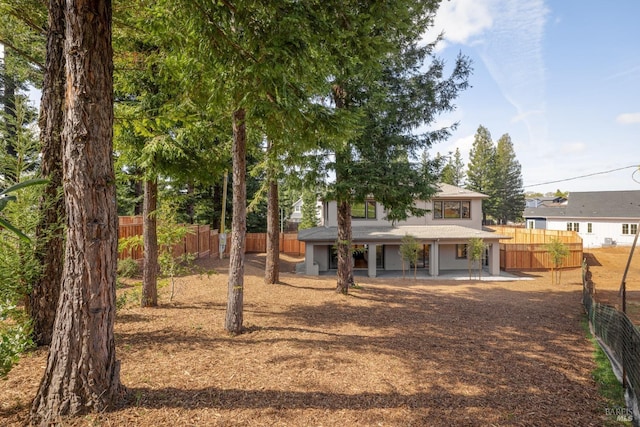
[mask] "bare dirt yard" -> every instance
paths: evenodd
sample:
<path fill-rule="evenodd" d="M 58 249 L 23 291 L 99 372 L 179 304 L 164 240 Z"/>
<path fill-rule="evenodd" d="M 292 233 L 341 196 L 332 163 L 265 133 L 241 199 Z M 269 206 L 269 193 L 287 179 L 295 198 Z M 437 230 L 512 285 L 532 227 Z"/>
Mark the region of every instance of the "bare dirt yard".
<path fill-rule="evenodd" d="M 63 421 L 63 426 L 557 426 L 589 426 L 616 425 L 591 375 L 594 368 L 592 343 L 586 338 L 581 300 L 581 272 L 577 269 L 562 272 L 562 284 L 552 286 L 549 272 L 520 273 L 520 280 L 490 282 L 360 278 L 348 297 L 335 292 L 335 277 L 307 277 L 294 274 L 294 265 L 301 259 L 282 256 L 281 285 L 263 285 L 264 254 L 249 254 L 246 260 L 244 307 L 245 334 L 231 337 L 223 330 L 227 291 L 227 261 L 208 260 L 200 266 L 218 271 L 214 276 L 196 275 L 179 278 L 174 299 L 169 301 L 169 285 L 160 289 L 160 307 L 142 310 L 134 304 L 136 289 L 133 285 L 119 290 L 120 305 L 129 297 L 129 303 L 118 310 L 116 325 L 117 356 L 121 362 L 121 380 L 126 390 L 117 409 Z M 46 349 L 39 349 L 26 355 L 0 384 L 0 425 L 24 425 L 45 365 Z M 598 294 L 614 302 L 630 248 L 587 250 Z M 640 291 L 640 264 L 636 256 L 627 284 L 632 293 Z"/>

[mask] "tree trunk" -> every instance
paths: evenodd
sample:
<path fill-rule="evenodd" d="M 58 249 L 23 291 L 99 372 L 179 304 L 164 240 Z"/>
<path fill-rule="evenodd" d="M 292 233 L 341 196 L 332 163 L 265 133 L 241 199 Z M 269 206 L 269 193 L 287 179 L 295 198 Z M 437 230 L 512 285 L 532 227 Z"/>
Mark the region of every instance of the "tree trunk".
<path fill-rule="evenodd" d="M 64 192 L 67 215 L 67 228 L 63 280 L 47 366 L 31 409 L 32 424 L 49 425 L 63 416 L 105 410 L 114 404 L 120 390 L 119 363 L 116 359 L 114 332 L 118 220 L 116 208 L 115 179 L 112 154 L 113 98 L 113 57 L 111 41 L 111 5 L 109 1 L 89 0 L 79 4 L 69 0 L 65 6 L 66 32 L 65 49 L 67 72 L 65 125 L 63 135 Z"/>
<path fill-rule="evenodd" d="M 245 115 L 244 109 L 239 109 L 233 112 L 233 141 L 232 145 L 233 165 L 233 210 L 229 269 L 228 292 L 228 299 L 225 323 L 225 329 L 231 333 L 238 334 L 242 332 L 243 316 L 244 255 L 246 232 L 246 138 Z"/>
<path fill-rule="evenodd" d="M 280 241 L 279 227 L 278 184 L 274 176 L 275 175 L 272 169 L 269 169 L 268 176 L 269 183 L 268 196 L 267 219 L 266 263 L 265 270 L 265 284 L 275 284 L 279 282 L 279 239 Z"/>
<path fill-rule="evenodd" d="M 41 131 L 40 138 L 42 149 L 42 176 L 49 179 L 39 203 L 41 215 L 36 231 L 36 255 L 42 268 L 41 273 L 33 285 L 29 300 L 34 342 L 38 345 L 50 345 L 61 283 L 64 253 L 64 231 L 65 213 L 64 200 L 62 196 L 62 136 L 64 121 L 65 77 L 64 41 L 65 22 L 63 0 L 49 0 L 49 26 L 47 36 L 47 51 L 39 123 Z"/>
<path fill-rule="evenodd" d="M 157 178 L 152 180 L 146 180 L 144 184 L 143 219 L 143 281 L 141 303 L 141 307 L 157 307 L 157 298 L 158 250 L 157 229 L 157 218 L 156 214 L 157 206 Z"/>
<path fill-rule="evenodd" d="M 337 286 L 336 291 L 344 294 L 348 294 L 349 286 L 354 285 L 352 259 L 352 238 L 351 207 L 349 201 L 349 194 L 345 194 L 344 188 L 337 197 L 337 215 L 338 231 L 337 254 L 338 259 L 337 272 Z M 336 186 L 340 186 L 343 182 L 348 160 L 348 156 L 340 152 L 335 152 L 336 174 Z M 336 108 L 340 109 L 347 108 L 347 96 L 346 91 L 342 85 L 337 84 L 332 87 L 333 96 Z"/>
<path fill-rule="evenodd" d="M 348 294 L 349 286 L 354 283 L 353 277 L 352 254 L 352 238 L 351 215 L 351 205 L 346 201 L 338 201 L 338 232 L 337 253 L 338 257 L 337 286 L 336 291 L 344 294 Z"/>

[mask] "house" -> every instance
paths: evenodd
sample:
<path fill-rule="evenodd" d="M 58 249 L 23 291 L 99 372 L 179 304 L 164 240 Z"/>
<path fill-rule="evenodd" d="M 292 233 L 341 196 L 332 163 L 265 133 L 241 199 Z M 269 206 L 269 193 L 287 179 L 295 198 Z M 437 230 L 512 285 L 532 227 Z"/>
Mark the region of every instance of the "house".
<path fill-rule="evenodd" d="M 567 201 L 567 198 L 559 196 L 555 196 L 551 197 L 539 197 L 529 198 L 525 199 L 525 208 L 551 207 L 556 207 L 566 205 Z"/>
<path fill-rule="evenodd" d="M 299 226 L 303 219 L 303 204 L 304 206 L 303 198 L 299 198 L 293 203 L 291 213 L 287 219 L 282 219 L 283 229 L 290 231 L 297 231 Z M 316 219 L 319 218 L 322 211 L 322 203 L 318 201 L 315 208 L 316 212 Z"/>
<path fill-rule="evenodd" d="M 373 199 L 352 206 L 352 240 L 354 247 L 354 269 L 363 271 L 370 277 L 374 277 L 381 271 L 402 271 L 402 261 L 399 250 L 402 238 L 407 234 L 414 236 L 422 247 L 417 266 L 432 276 L 438 276 L 441 272 L 449 270 L 467 270 L 469 266 L 466 250 L 470 238 L 481 238 L 488 247 L 486 264 L 491 275 L 500 275 L 500 257 L 499 240 L 511 237 L 499 235 L 482 227 L 482 202 L 486 195 L 446 184 L 439 184 L 439 190 L 431 201 L 416 201 L 416 207 L 429 210 L 427 214 L 421 217 L 411 217 L 401 223 L 395 224 L 385 219 L 384 207 Z M 309 275 L 316 275 L 337 269 L 337 257 L 335 247 L 337 239 L 337 201 L 324 201 L 320 222 L 321 226 L 299 231 L 298 240 L 305 242 L 305 272 Z"/>
<path fill-rule="evenodd" d="M 299 198 L 292 206 L 292 211 L 289 217 L 289 221 L 296 223 L 300 223 L 302 219 L 302 210 L 303 202 L 302 198 Z"/>
<path fill-rule="evenodd" d="M 575 231 L 581 236 L 585 247 L 594 247 L 609 246 L 613 244 L 628 246 L 632 245 L 640 219 L 640 191 L 621 191 L 571 192 L 568 198 L 567 204 L 553 207 L 526 208 L 523 215 L 528 228 Z"/>

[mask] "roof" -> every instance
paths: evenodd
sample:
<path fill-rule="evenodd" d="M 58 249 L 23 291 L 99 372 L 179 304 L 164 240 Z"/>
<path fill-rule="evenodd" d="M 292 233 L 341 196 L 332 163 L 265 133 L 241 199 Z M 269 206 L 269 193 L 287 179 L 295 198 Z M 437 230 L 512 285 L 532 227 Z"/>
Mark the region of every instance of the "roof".
<path fill-rule="evenodd" d="M 531 218 L 535 217 L 546 218 L 562 217 L 573 218 L 636 218 L 640 219 L 640 190 L 630 190 L 626 191 L 608 191 L 586 192 L 571 192 L 566 206 L 560 207 L 549 207 L 529 208 L 524 210 L 524 218 Z"/>
<path fill-rule="evenodd" d="M 352 229 L 352 238 L 355 243 L 364 241 L 369 242 L 398 242 L 407 234 L 414 236 L 417 240 L 435 240 L 439 239 L 446 240 L 468 240 L 472 238 L 481 238 L 485 240 L 504 239 L 508 239 L 512 237 L 497 234 L 489 229 L 480 230 L 471 228 L 453 225 L 429 226 L 423 226 L 369 227 L 358 227 Z M 298 231 L 298 240 L 308 242 L 333 242 L 337 240 L 337 227 L 315 227 Z"/>
<path fill-rule="evenodd" d="M 438 184 L 439 192 L 434 195 L 434 198 L 442 199 L 445 198 L 455 198 L 457 199 L 462 197 L 469 198 L 467 197 L 478 198 L 488 198 L 489 196 L 481 193 L 459 187 L 452 185 L 444 183 Z"/>

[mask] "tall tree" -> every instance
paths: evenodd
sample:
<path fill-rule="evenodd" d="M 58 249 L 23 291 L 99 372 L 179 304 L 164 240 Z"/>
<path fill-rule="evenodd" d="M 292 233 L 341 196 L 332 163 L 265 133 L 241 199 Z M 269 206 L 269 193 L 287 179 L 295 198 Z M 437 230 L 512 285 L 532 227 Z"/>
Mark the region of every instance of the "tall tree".
<path fill-rule="evenodd" d="M 360 2 L 349 7 L 339 20 L 340 29 L 335 37 L 344 45 L 336 55 L 337 71 L 333 84 L 332 99 L 336 109 L 349 112 L 356 116 L 360 126 L 356 132 L 343 132 L 344 137 L 332 145 L 331 150 L 335 160 L 327 165 L 335 170 L 335 183 L 328 194 L 338 202 L 338 277 L 336 291 L 346 294 L 353 279 L 351 260 L 351 203 L 360 202 L 372 195 L 385 207 L 388 220 L 397 221 L 412 215 L 426 214 L 414 204 L 416 199 L 429 199 L 435 192 L 435 180 L 430 167 L 425 168 L 413 162 L 419 151 L 448 136 L 449 129 L 432 130 L 419 135 L 413 133 L 419 126 L 432 124 L 439 113 L 453 109 L 453 102 L 459 91 L 466 88 L 470 65 L 466 58 L 459 57 L 450 76 L 444 77 L 444 63 L 433 55 L 436 42 L 426 45 L 419 45 L 419 41 L 430 26 L 437 7 L 437 2 L 405 1 L 381 5 L 377 2 Z M 422 68 L 427 61 L 430 65 L 426 69 Z"/>
<path fill-rule="evenodd" d="M 112 85 L 111 2 L 101 0 L 88 0 L 80 4 L 70 0 L 65 5 L 66 36 L 65 55 L 67 73 L 65 123 L 63 134 L 64 192 L 67 215 L 67 227 L 63 281 L 46 370 L 32 405 L 31 420 L 34 424 L 54 423 L 61 416 L 103 410 L 113 404 L 120 390 L 119 363 L 116 359 L 114 335 L 116 266 L 117 256 L 117 215 L 115 203 L 115 181 L 112 153 L 113 102 Z"/>
<path fill-rule="evenodd" d="M 47 51 L 39 120 L 42 151 L 42 176 L 49 180 L 40 201 L 41 218 L 36 231 L 36 252 L 42 271 L 38 278 L 33 284 L 30 296 L 30 309 L 32 321 L 34 341 L 39 345 L 47 345 L 51 343 L 56 310 L 62 279 L 62 272 L 64 253 L 64 232 L 65 210 L 62 194 L 62 135 L 64 123 L 65 77 L 65 61 L 64 54 L 65 24 L 63 0 L 49 0 L 49 12 L 47 36 Z"/>
<path fill-rule="evenodd" d="M 302 195 L 302 205 L 301 210 L 302 218 L 299 224 L 298 230 L 315 227 L 318 225 L 317 204 L 318 198 L 318 194 L 314 191 L 310 189 L 304 189 Z"/>
<path fill-rule="evenodd" d="M 280 250 L 279 245 L 279 208 L 277 170 L 275 165 L 267 165 L 267 182 L 268 188 L 267 201 L 267 236 L 266 249 L 265 272 L 264 278 L 265 284 L 274 284 L 279 282 L 279 254 Z M 271 150 L 272 145 L 269 141 L 267 151 Z"/>
<path fill-rule="evenodd" d="M 488 216 L 495 216 L 495 211 L 496 199 L 495 195 L 496 181 L 496 158 L 495 147 L 488 129 L 480 125 L 476 132 L 470 153 L 467 176 L 466 188 L 475 191 L 488 195 L 489 199 L 483 202 L 483 223 L 486 223 Z"/>
<path fill-rule="evenodd" d="M 509 134 L 505 134 L 497 141 L 496 152 L 496 187 L 498 198 L 495 211 L 497 220 L 502 224 L 506 224 L 510 221 L 517 221 L 521 219 L 525 206 L 525 198 L 520 164 L 517 159 L 511 139 Z"/>
<path fill-rule="evenodd" d="M 246 199 L 246 189 L 241 188 L 246 171 L 235 170 L 246 165 L 246 158 L 241 158 L 247 151 L 246 142 L 263 140 L 250 135 L 263 131 L 262 125 L 283 111 L 295 111 L 289 105 L 296 98 L 309 103 L 311 89 L 318 84 L 326 84 L 327 73 L 318 73 L 317 69 L 327 65 L 318 59 L 322 56 L 320 45 L 328 36 L 329 30 L 315 31 L 327 22 L 322 15 L 327 9 L 323 1 L 303 2 L 291 1 L 266 3 L 254 2 L 213 2 L 197 1 L 166 2 L 168 26 L 182 53 L 186 52 L 198 61 L 190 68 L 199 68 L 207 76 L 208 84 L 191 86 L 191 90 L 204 94 L 205 107 L 223 117 L 233 117 L 234 127 L 233 153 L 234 159 L 234 215 L 232 226 L 228 304 L 225 328 L 232 333 L 242 332 L 241 316 L 243 287 L 245 224 L 243 218 L 235 218 L 236 213 L 242 215 Z M 279 136 L 265 131 L 266 138 L 274 144 L 285 145 Z M 273 153 L 282 154 L 284 150 L 274 148 Z"/>
<path fill-rule="evenodd" d="M 441 172 L 441 182 L 460 187 L 464 186 L 464 166 L 459 148 L 457 148 L 453 156 L 449 156 Z"/>

